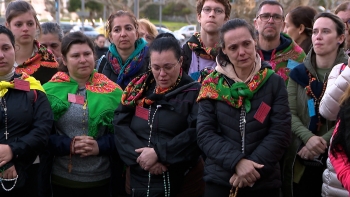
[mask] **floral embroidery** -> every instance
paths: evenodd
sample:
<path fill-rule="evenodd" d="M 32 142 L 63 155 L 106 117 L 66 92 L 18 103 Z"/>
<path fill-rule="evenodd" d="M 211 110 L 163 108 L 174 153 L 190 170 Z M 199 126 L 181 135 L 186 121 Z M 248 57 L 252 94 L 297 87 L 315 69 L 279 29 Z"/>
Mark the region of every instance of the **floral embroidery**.
<path fill-rule="evenodd" d="M 279 68 L 276 73 L 280 76 L 286 81 L 288 79 L 288 75 L 286 74 L 290 71 L 289 70 L 288 68 Z"/>
<path fill-rule="evenodd" d="M 112 68 L 114 72 L 118 77 L 116 81 L 114 81 L 118 84 L 120 84 L 127 85 L 130 81 L 130 79 L 133 79 L 136 74 L 142 69 L 147 58 L 148 52 L 148 48 L 146 45 L 140 52 L 140 53 L 131 59 L 128 59 L 125 65 L 120 65 L 121 61 L 121 58 L 118 62 L 118 58 L 115 56 L 109 51 L 107 55 L 108 59 L 111 64 Z"/>
<path fill-rule="evenodd" d="M 57 72 L 52 78 L 50 81 L 51 82 L 66 82 L 70 81 L 70 78 L 66 73 L 62 72 Z"/>
<path fill-rule="evenodd" d="M 207 99 L 220 100 L 225 102 L 229 105 L 239 109 L 243 104 L 246 109 L 248 113 L 251 107 L 250 104 L 250 99 L 253 97 L 254 93 L 258 91 L 267 80 L 274 72 L 270 69 L 265 68 L 259 71 L 248 84 L 241 82 L 232 83 L 231 87 L 227 84 L 222 74 L 216 71 L 213 72 L 206 77 L 202 84 L 202 87 L 197 98 L 197 102 L 203 99 Z"/>
<path fill-rule="evenodd" d="M 103 93 L 108 93 L 113 92 L 116 88 L 120 88 L 119 85 L 118 85 L 114 83 L 109 83 L 107 82 L 108 78 L 104 75 L 99 73 L 95 73 L 92 78 L 90 82 L 86 85 L 86 89 L 92 91 L 90 92 Z"/>
<path fill-rule="evenodd" d="M 201 96 L 206 98 L 210 98 L 215 100 L 218 99 L 219 95 L 217 91 L 213 88 L 215 87 L 209 86 L 203 86 L 203 88 L 201 88 L 200 93 L 201 91 Z"/>
<path fill-rule="evenodd" d="M 27 73 L 22 73 L 21 79 L 24 80 L 30 77 Z"/>
<path fill-rule="evenodd" d="M 133 79 L 125 89 L 122 96 L 121 101 L 122 104 L 125 105 L 133 106 L 137 105 L 139 106 L 150 105 L 154 102 L 146 97 L 142 98 L 143 94 L 148 88 L 155 80 L 153 75 L 150 70 L 148 72 L 144 74 Z M 180 69 L 180 72 L 176 82 L 173 86 L 164 89 L 156 86 L 155 92 L 153 93 L 158 94 L 164 94 L 175 88 L 180 82 L 182 78 L 182 69 Z"/>
<path fill-rule="evenodd" d="M 198 32 L 197 32 L 193 34 L 193 37 L 191 37 L 187 44 L 191 50 L 197 52 L 195 53 L 204 59 L 211 60 L 215 60 L 216 57 L 218 53 L 218 47 L 216 43 L 215 46 L 216 47 L 205 47 L 200 37 L 200 33 Z"/>
<path fill-rule="evenodd" d="M 16 68 L 16 72 L 17 74 L 22 73 L 26 73 L 30 75 L 31 75 L 37 71 L 40 67 L 40 65 L 38 64 L 34 64 L 24 67 L 18 67 Z"/>
<path fill-rule="evenodd" d="M 52 53 L 48 52 L 48 51 L 45 47 L 41 45 L 35 39 L 34 41 L 34 45 L 38 48 L 38 52 L 35 55 L 16 67 L 15 72 L 18 74 L 24 72 L 30 75 L 33 75 L 41 66 L 51 68 L 58 68 L 58 64 L 54 57 Z"/>
<path fill-rule="evenodd" d="M 283 50 L 279 51 L 274 50 L 271 55 L 269 62 L 275 72 L 283 78 L 286 83 L 288 82 L 288 81 L 290 70 L 287 66 L 288 60 L 290 59 L 301 63 L 304 59 L 306 56 L 301 47 L 295 44 L 295 42 L 292 42 L 288 47 Z M 258 51 L 262 59 L 262 61 L 264 57 L 261 51 L 260 50 Z M 280 34 L 285 37 L 290 38 L 289 36 L 283 33 Z"/>
<path fill-rule="evenodd" d="M 94 73 L 92 78 L 90 80 L 86 85 L 86 89 L 92 92 L 97 93 L 110 93 L 114 91 L 115 89 L 120 88 L 118 84 L 108 82 L 108 78 L 104 75 L 99 73 Z M 70 78 L 68 74 L 63 72 L 57 72 L 52 78 L 50 81 L 51 82 L 69 82 L 70 80 Z"/>

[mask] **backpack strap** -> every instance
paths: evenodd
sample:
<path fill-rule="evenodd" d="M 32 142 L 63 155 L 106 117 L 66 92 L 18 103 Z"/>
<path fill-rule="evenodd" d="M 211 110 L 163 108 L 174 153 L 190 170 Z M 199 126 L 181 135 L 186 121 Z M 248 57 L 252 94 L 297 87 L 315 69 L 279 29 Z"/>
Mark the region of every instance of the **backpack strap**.
<path fill-rule="evenodd" d="M 343 63 L 339 71 L 339 74 L 341 74 L 345 69 L 347 65 L 344 63 Z"/>
<path fill-rule="evenodd" d="M 37 100 L 37 94 L 36 90 L 31 90 L 27 92 L 27 98 L 29 99 L 32 104 L 33 105 Z"/>
<path fill-rule="evenodd" d="M 103 55 L 99 58 L 101 59 L 98 59 L 96 64 L 96 68 L 98 72 L 98 73 L 102 73 L 102 72 L 104 68 L 107 63 L 107 59 L 105 55 Z"/>

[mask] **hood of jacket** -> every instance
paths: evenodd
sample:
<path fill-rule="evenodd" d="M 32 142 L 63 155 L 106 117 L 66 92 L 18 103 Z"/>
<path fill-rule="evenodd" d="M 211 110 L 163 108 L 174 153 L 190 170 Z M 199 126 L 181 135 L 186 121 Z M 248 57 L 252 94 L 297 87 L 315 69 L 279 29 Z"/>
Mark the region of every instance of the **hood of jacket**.
<path fill-rule="evenodd" d="M 234 69 L 234 65 L 232 63 L 220 58 L 218 55 L 216 59 L 217 65 L 215 68 L 215 70 L 223 74 L 234 81 L 238 82 L 242 82 L 246 83 L 252 80 L 252 79 L 258 71 L 267 67 L 270 69 L 272 69 L 272 68 L 268 62 L 264 61 L 262 61 L 259 54 L 257 53 L 256 52 L 255 63 L 255 64 L 252 71 L 245 81 L 242 81 L 237 75 Z"/>
<path fill-rule="evenodd" d="M 307 69 L 313 76 L 315 76 L 317 75 L 316 70 L 316 55 L 313 48 L 309 51 L 309 52 L 304 60 L 304 64 Z M 332 66 L 333 67 L 338 64 L 342 63 L 346 63 L 348 62 L 348 58 L 346 54 L 345 54 L 343 49 L 341 48 L 339 48 L 338 51 L 336 58 Z"/>

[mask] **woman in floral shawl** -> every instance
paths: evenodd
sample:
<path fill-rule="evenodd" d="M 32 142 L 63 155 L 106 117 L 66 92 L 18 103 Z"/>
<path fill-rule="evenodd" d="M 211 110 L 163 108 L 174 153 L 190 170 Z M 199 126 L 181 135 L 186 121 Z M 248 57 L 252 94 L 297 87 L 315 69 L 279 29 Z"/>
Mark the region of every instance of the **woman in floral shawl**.
<path fill-rule="evenodd" d="M 291 135 L 290 124 L 291 116 L 289 111 L 287 93 L 283 79 L 276 74 L 268 63 L 262 61 L 256 50 L 256 35 L 252 26 L 242 19 L 233 19 L 224 24 L 221 30 L 220 42 L 222 47 L 217 58 L 217 65 L 214 72 L 208 75 L 203 82 L 198 98 L 199 106 L 197 124 L 198 144 L 206 156 L 204 181 L 206 181 L 205 197 L 220 196 L 228 196 L 231 188 L 241 196 L 258 196 L 279 197 L 279 190 L 282 184 L 279 162 L 289 144 Z"/>
<path fill-rule="evenodd" d="M 98 71 L 103 73 L 105 75 L 110 79 L 116 83 L 123 89 L 127 86 L 130 81 L 137 76 L 145 72 L 147 67 L 148 61 L 148 50 L 147 43 L 144 39 L 140 38 L 138 31 L 139 26 L 136 18 L 131 12 L 120 10 L 115 13 L 111 15 L 108 19 L 106 32 L 108 33 L 108 38 L 111 44 L 107 53 L 105 57 L 100 58 L 99 62 L 97 66 Z"/>
<path fill-rule="evenodd" d="M 113 180 L 112 173 L 112 169 L 118 166 L 111 165 L 112 157 L 116 152 L 113 137 L 113 129 L 112 125 L 113 113 L 119 104 L 122 92 L 119 86 L 101 74 L 94 71 L 94 46 L 91 40 L 86 36 L 80 32 L 75 32 L 67 35 L 63 38 L 62 45 L 62 71 L 55 74 L 49 82 L 44 85 L 49 100 L 54 114 L 56 134 L 50 136 L 49 146 L 51 153 L 55 156 L 52 168 L 51 179 L 53 192 L 53 196 L 83 196 L 87 197 L 100 196 L 108 197 L 110 194 L 110 181 Z"/>
<path fill-rule="evenodd" d="M 187 197 L 198 197 L 202 195 L 204 183 L 202 179 L 203 173 L 203 165 L 200 158 L 200 152 L 196 142 L 196 122 L 198 107 L 196 100 L 201 85 L 182 71 L 183 58 L 179 44 L 172 34 L 159 34 L 150 46 L 150 70 L 132 80 L 126 88 L 122 96 L 121 104 L 116 111 L 114 121 L 116 146 L 121 158 L 128 165 L 126 191 L 132 197 L 168 197 L 172 196 Z"/>
<path fill-rule="evenodd" d="M 26 1 L 19 0 L 10 2 L 6 9 L 6 27 L 10 29 L 15 36 L 16 48 L 15 71 L 17 75 L 23 72 L 34 77 L 38 80 L 43 84 L 50 80 L 53 75 L 57 72 L 58 64 L 55 59 L 53 54 L 49 51 L 36 40 L 35 39 L 39 31 L 39 35 L 41 32 L 40 24 L 36 16 L 36 13 L 34 9 L 31 4 Z"/>

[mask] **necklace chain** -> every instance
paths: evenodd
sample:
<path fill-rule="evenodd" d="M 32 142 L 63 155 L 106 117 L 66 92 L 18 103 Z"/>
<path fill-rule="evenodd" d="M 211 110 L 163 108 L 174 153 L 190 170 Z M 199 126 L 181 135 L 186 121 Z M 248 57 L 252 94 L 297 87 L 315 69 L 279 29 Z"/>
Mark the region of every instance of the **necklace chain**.
<path fill-rule="evenodd" d="M 150 147 L 151 143 L 151 140 L 153 128 L 154 119 L 157 112 L 160 107 L 162 107 L 161 105 L 157 105 L 155 110 L 152 116 L 151 117 L 151 112 L 152 108 L 150 104 L 149 109 L 148 120 L 148 124 L 150 128 L 150 132 L 148 140 L 148 146 L 146 147 Z M 170 197 L 170 179 L 169 172 L 163 172 L 163 178 L 165 193 L 165 197 Z M 147 197 L 149 197 L 150 190 L 151 174 L 149 171 L 148 176 L 148 180 L 147 193 Z M 167 181 L 165 177 L 166 175 L 164 174 L 167 174 Z M 168 182 L 168 186 L 167 188 L 166 182 Z"/>
<path fill-rule="evenodd" d="M 309 72 L 308 71 L 309 80 L 310 94 L 312 98 L 313 98 L 315 102 L 314 103 L 315 111 L 317 111 L 318 122 L 317 125 L 317 131 L 319 131 L 322 125 L 321 120 L 321 116 L 318 108 L 320 104 L 320 102 L 325 92 L 327 85 L 327 81 L 326 79 L 323 83 L 322 91 L 319 97 L 317 98 L 313 91 L 311 87 L 311 84 L 313 80 L 312 79 L 311 73 Z"/>
<path fill-rule="evenodd" d="M 197 62 L 198 72 L 200 72 L 200 64 L 199 55 L 196 54 L 197 58 Z"/>
<path fill-rule="evenodd" d="M 241 148 L 242 153 L 244 153 L 245 147 L 245 134 L 246 118 L 246 112 L 244 106 L 241 107 L 240 117 L 240 121 L 239 125 L 241 136 L 242 147 Z"/>
<path fill-rule="evenodd" d="M 8 139 L 8 133 L 9 135 L 8 130 L 8 121 L 7 106 L 6 101 L 4 97 L 2 97 L 0 102 L 4 112 L 4 114 L 5 118 L 4 116 L 5 121 L 4 119 L 5 125 L 5 134 L 4 132 L 6 140 Z"/>
<path fill-rule="evenodd" d="M 9 191 L 13 190 L 16 185 L 18 178 L 18 174 L 15 178 L 11 179 L 6 179 L 0 178 L 0 182 L 2 187 L 5 191 Z M 10 181 L 14 181 L 14 183 L 12 187 L 8 189 L 6 188 L 5 187 L 3 183 L 4 181 L 9 182 Z"/>
<path fill-rule="evenodd" d="M 13 190 L 17 182 L 18 176 L 18 174 L 15 178 L 11 179 L 5 179 L 0 177 L 0 182 L 2 187 L 5 191 L 9 191 Z M 2 107 L 4 112 L 4 114 L 5 118 L 4 116 L 5 121 L 4 119 L 5 125 L 5 134 L 4 132 L 6 140 L 8 139 L 8 121 L 7 106 L 6 101 L 4 97 L 2 97 L 0 101 L 0 103 Z M 5 187 L 3 183 L 5 181 L 14 181 L 14 183 L 12 187 L 8 189 L 6 188 Z"/>
<path fill-rule="evenodd" d="M 82 108 L 83 110 L 82 125 L 83 134 L 85 135 L 85 125 L 84 125 L 86 121 L 86 117 L 87 105 L 87 100 L 84 96 L 84 100 L 85 100 Z M 78 95 L 83 96 L 85 95 L 81 95 L 80 92 L 84 91 L 85 87 L 84 89 L 79 89 L 78 91 Z"/>

